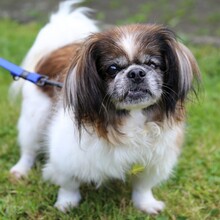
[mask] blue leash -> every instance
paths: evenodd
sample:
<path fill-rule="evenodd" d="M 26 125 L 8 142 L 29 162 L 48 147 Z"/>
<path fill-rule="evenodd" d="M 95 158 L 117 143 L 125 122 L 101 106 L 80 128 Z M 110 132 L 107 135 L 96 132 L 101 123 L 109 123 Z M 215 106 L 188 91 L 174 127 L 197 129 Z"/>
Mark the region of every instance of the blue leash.
<path fill-rule="evenodd" d="M 63 87 L 63 83 L 58 82 L 50 80 L 49 80 L 47 76 L 39 74 L 34 72 L 30 72 L 25 70 L 18 66 L 2 58 L 0 58 L 0 67 L 1 67 L 9 71 L 15 80 L 19 78 L 22 78 L 35 84 L 38 86 L 42 86 L 40 87 L 47 85 L 55 86 L 61 88 Z"/>

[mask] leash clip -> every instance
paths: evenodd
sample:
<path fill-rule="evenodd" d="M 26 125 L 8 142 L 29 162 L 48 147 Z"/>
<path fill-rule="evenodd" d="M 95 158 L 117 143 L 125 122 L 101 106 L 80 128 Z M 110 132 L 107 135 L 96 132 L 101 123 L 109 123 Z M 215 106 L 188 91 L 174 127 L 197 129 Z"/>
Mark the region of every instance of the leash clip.
<path fill-rule="evenodd" d="M 47 84 L 48 77 L 46 76 L 42 76 L 38 81 L 36 84 L 37 86 L 41 87 L 45 86 L 46 82 Z"/>
<path fill-rule="evenodd" d="M 14 81 L 18 81 L 20 77 L 16 76 L 12 76 L 12 77 Z"/>

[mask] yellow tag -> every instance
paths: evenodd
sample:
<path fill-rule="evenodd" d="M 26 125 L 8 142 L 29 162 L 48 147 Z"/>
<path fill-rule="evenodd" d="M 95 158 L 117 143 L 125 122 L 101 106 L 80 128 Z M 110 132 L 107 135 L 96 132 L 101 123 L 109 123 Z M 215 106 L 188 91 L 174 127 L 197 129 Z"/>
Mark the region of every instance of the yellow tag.
<path fill-rule="evenodd" d="M 139 164 L 134 164 L 131 169 L 129 173 L 133 175 L 135 175 L 143 171 L 144 170 L 144 166 Z"/>

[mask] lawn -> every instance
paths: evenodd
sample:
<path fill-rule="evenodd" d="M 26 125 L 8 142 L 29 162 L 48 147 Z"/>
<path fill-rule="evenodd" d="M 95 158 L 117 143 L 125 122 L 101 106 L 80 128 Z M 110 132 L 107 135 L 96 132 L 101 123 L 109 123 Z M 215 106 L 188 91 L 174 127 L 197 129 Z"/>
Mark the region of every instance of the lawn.
<path fill-rule="evenodd" d="M 170 180 L 158 187 L 154 190 L 156 197 L 166 202 L 166 208 L 164 212 L 157 216 L 149 216 L 133 208 L 130 199 L 131 188 L 129 182 L 129 176 L 127 182 L 123 183 L 115 181 L 110 182 L 98 189 L 92 186 L 82 186 L 82 193 L 83 199 L 80 207 L 73 210 L 66 214 L 62 214 L 53 207 L 56 197 L 57 187 L 43 181 L 41 177 L 42 162 L 39 160 L 27 179 L 19 181 L 15 181 L 10 177 L 9 172 L 10 167 L 16 162 L 19 157 L 19 151 L 16 139 L 17 132 L 16 128 L 16 124 L 19 113 L 19 102 L 13 105 L 8 101 L 8 90 L 9 86 L 12 81 L 11 77 L 6 71 L 0 70 L 0 165 L 1 169 L 0 180 L 0 219 L 7 219 L 11 220 L 18 219 L 103 219 L 116 219 L 137 220 L 148 219 L 165 220 L 172 219 L 183 220 L 187 219 L 192 220 L 215 220 L 220 219 L 220 109 L 220 49 L 210 46 L 193 46 L 188 43 L 188 45 L 195 55 L 198 61 L 203 77 L 199 93 L 199 100 L 194 99 L 188 105 L 188 116 L 186 134 L 186 139 L 181 157 L 173 175 Z M 40 27 L 40 24 L 34 24 L 21 25 L 11 21 L 5 20 L 0 20 L 0 56 L 13 62 L 19 64 L 33 41 L 36 34 Z"/>

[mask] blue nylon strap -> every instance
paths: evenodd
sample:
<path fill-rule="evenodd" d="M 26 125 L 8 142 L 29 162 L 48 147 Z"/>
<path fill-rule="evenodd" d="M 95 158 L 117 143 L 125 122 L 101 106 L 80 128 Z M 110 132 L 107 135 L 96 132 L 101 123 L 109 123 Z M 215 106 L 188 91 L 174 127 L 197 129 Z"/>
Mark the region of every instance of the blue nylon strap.
<path fill-rule="evenodd" d="M 16 78 L 16 77 L 23 78 L 36 84 L 38 83 L 40 79 L 46 77 L 39 74 L 33 72 L 29 72 L 14 64 L 2 58 L 0 58 L 0 66 L 9 71 L 10 72 L 12 76 Z"/>

